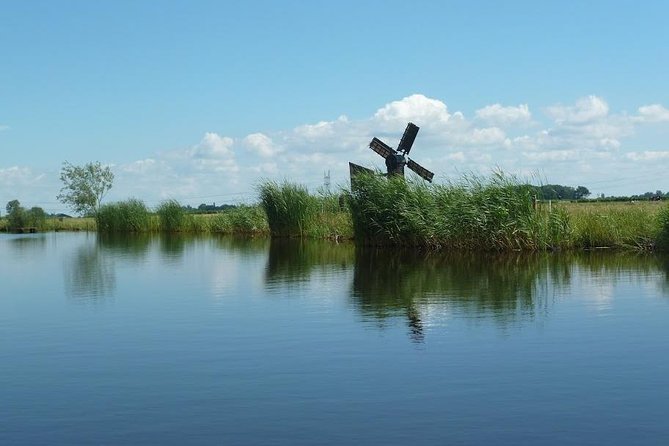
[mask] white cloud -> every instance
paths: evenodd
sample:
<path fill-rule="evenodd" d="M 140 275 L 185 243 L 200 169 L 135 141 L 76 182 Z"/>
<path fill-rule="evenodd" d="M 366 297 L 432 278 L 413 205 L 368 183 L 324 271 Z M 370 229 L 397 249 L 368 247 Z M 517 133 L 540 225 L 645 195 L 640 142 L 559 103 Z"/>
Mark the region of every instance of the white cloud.
<path fill-rule="evenodd" d="M 248 150 L 257 154 L 263 157 L 271 157 L 281 152 L 281 149 L 276 146 L 271 138 L 262 133 L 254 133 L 247 136 L 243 140 L 243 144 Z"/>
<path fill-rule="evenodd" d="M 626 158 L 633 161 L 652 161 L 665 160 L 669 159 L 669 151 L 644 151 L 642 152 L 630 152 L 625 155 Z"/>
<path fill-rule="evenodd" d="M 574 161 L 579 159 L 579 152 L 575 150 L 548 150 L 550 151 L 538 152 L 524 152 L 523 155 L 526 158 L 532 161 Z"/>
<path fill-rule="evenodd" d="M 31 181 L 35 178 L 35 175 L 30 168 L 26 167 L 13 166 L 6 168 L 0 168 L 0 183 L 11 186 L 12 185 L 17 185 L 29 183 Z"/>
<path fill-rule="evenodd" d="M 512 106 L 505 107 L 497 103 L 498 104 L 489 105 L 475 112 L 477 118 L 491 124 L 504 126 L 518 124 L 522 124 L 530 122 L 532 117 L 527 104 L 521 104 L 516 107 Z"/>
<path fill-rule="evenodd" d="M 367 147 L 374 135 L 395 148 L 407 124 L 410 120 L 421 128 L 411 154 L 412 159 L 434 172 L 436 183 L 466 171 L 487 173 L 495 166 L 509 173 L 545 175 L 547 181 L 563 184 L 588 184 L 589 178 L 605 184 L 611 172 L 616 172 L 616 178 L 627 175 L 638 179 L 641 164 L 644 173 L 641 181 L 634 181 L 634 192 L 667 188 L 666 183 L 646 187 L 642 183 L 649 176 L 645 173 L 657 171 L 656 178 L 663 178 L 662 165 L 669 157 L 669 148 L 663 140 L 649 146 L 647 136 L 644 141 L 646 151 L 631 152 L 626 148 L 635 134 L 643 132 L 647 122 L 664 122 L 668 111 L 658 104 L 641 106 L 635 116 L 612 111 L 603 99 L 593 96 L 581 99 L 572 104 L 547 107 L 547 115 L 553 119 L 542 122 L 532 115 L 526 104 L 511 107 L 494 104 L 478 110 L 470 117 L 459 111 L 453 111 L 442 101 L 417 94 L 383 105 L 368 117 L 352 120 L 343 115 L 335 119 L 318 121 L 275 132 L 258 132 L 247 135 L 224 135 L 209 131 L 194 145 L 142 156 L 132 162 L 116 166 L 114 171 L 117 176 L 108 200 L 124 199 L 133 196 L 144 199 L 151 207 L 164 198 L 175 198 L 185 203 L 196 205 L 209 196 L 219 202 L 255 201 L 254 185 L 261 179 L 288 180 L 303 183 L 313 191 L 323 184 L 323 171 L 331 171 L 332 184 L 347 184 L 349 161 L 372 168 L 385 169 L 384 160 Z M 58 172 L 36 172 L 24 167 L 0 167 L 0 193 L 11 198 L 21 189 L 20 201 L 41 204 L 24 191 L 32 190 L 32 196 L 53 203 L 59 187 Z M 531 123 L 532 127 L 518 125 Z"/>
<path fill-rule="evenodd" d="M 432 99 L 420 94 L 414 94 L 398 101 L 394 101 L 377 110 L 373 118 L 375 122 L 381 125 L 384 129 L 389 128 L 396 131 L 397 125 L 403 130 L 407 123 L 411 121 L 420 126 L 434 126 L 448 122 L 450 118 L 450 114 L 445 103 L 436 99 Z"/>
<path fill-rule="evenodd" d="M 306 139 L 307 140 L 315 140 L 328 137 L 331 137 L 335 135 L 337 130 L 345 126 L 350 122 L 346 116 L 342 115 L 336 121 L 321 121 L 315 124 L 306 124 L 295 128 L 294 133 L 297 137 Z"/>
<path fill-rule="evenodd" d="M 669 110 L 663 106 L 659 104 L 650 105 L 639 107 L 638 112 L 640 117 L 642 121 L 649 122 L 669 122 Z"/>
<path fill-rule="evenodd" d="M 157 165 L 156 160 L 151 158 L 147 158 L 147 159 L 135 161 L 120 167 L 122 171 L 130 173 L 145 173 L 150 171 Z"/>
<path fill-rule="evenodd" d="M 190 155 L 195 158 L 202 158 L 207 159 L 229 157 L 234 156 L 233 148 L 234 140 L 229 137 L 222 137 L 216 133 L 206 132 L 199 144 L 195 145 L 190 151 Z"/>
<path fill-rule="evenodd" d="M 466 159 L 464 152 L 460 151 L 452 153 L 451 153 L 446 156 L 445 159 L 451 161 L 464 162 Z"/>
<path fill-rule="evenodd" d="M 279 169 L 277 163 L 264 163 L 251 167 L 250 171 L 264 175 L 269 175 L 271 176 L 279 174 Z"/>
<path fill-rule="evenodd" d="M 590 122 L 607 116 L 609 112 L 609 106 L 604 100 L 591 94 L 590 96 L 579 99 L 574 106 L 567 106 L 557 105 L 546 108 L 547 115 L 553 119 L 559 124 L 581 124 Z"/>
<path fill-rule="evenodd" d="M 8 125 L 6 125 L 0 124 L 0 132 L 9 130 L 11 127 Z"/>

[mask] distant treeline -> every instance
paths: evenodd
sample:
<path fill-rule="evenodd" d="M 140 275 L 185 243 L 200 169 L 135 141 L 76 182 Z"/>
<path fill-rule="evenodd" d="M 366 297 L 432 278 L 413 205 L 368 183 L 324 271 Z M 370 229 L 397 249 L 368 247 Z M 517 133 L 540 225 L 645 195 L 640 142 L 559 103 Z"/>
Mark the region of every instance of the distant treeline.
<path fill-rule="evenodd" d="M 182 206 L 183 210 L 189 213 L 215 213 L 223 211 L 235 209 L 238 206 L 229 204 L 223 204 L 218 206 L 214 203 L 212 204 L 208 204 L 202 203 L 196 208 L 189 205 Z"/>
<path fill-rule="evenodd" d="M 532 186 L 535 192 L 534 192 L 537 198 L 543 200 L 579 200 L 587 198 L 590 194 L 588 188 L 581 186 L 574 187 L 554 184 L 546 184 L 548 185 Z"/>
<path fill-rule="evenodd" d="M 583 200 L 587 199 L 601 201 L 609 201 L 613 202 L 618 201 L 657 201 L 669 199 L 669 194 L 660 190 L 627 196 L 604 196 L 603 194 L 598 196 L 592 196 L 588 188 L 584 186 L 579 186 L 575 187 L 553 184 L 538 186 L 530 186 L 534 189 L 534 193 L 539 200 Z"/>

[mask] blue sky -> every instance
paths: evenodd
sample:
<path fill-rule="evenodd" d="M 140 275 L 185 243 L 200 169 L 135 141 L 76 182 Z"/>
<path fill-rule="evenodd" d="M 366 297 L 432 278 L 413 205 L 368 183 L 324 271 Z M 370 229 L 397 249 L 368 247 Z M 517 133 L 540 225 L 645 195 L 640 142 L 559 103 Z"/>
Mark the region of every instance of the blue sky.
<path fill-rule="evenodd" d="M 627 194 L 669 188 L 664 172 L 669 161 L 669 4 L 665 1 L 456 2 L 268 1 L 0 1 L 0 202 L 15 199 L 53 211 L 65 209 L 56 200 L 60 163 L 98 161 L 112 166 L 117 178 L 107 200 L 139 197 L 152 206 L 169 197 L 186 203 L 254 201 L 254 185 L 264 178 L 302 182 L 314 190 L 323 183 L 323 172 L 330 169 L 333 184 L 346 184 L 349 161 L 382 167 L 383 161 L 365 147 L 372 136 L 381 136 L 394 146 L 409 120 L 422 127 L 412 153 L 415 160 L 436 172 L 436 182 L 456 178 L 464 172 L 488 173 L 494 168 L 545 182 L 587 186 L 594 193 Z"/>

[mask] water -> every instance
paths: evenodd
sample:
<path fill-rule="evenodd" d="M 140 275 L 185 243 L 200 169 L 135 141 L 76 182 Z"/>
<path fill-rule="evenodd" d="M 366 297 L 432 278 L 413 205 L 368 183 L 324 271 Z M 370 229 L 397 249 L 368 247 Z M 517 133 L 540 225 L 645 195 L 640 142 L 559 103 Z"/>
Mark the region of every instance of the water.
<path fill-rule="evenodd" d="M 580 444 L 669 444 L 669 354 L 669 259 L 658 256 L 604 253 L 572 255 L 446 256 L 356 250 L 346 245 L 218 238 L 150 237 L 97 238 L 93 233 L 54 233 L 25 236 L 0 235 L 0 444 L 384 444 Z"/>

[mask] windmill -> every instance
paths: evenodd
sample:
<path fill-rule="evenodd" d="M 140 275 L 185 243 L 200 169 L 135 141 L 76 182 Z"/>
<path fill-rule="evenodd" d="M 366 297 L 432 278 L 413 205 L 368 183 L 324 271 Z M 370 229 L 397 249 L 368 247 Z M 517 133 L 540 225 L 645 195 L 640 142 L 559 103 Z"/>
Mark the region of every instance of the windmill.
<path fill-rule="evenodd" d="M 406 166 L 427 181 L 432 182 L 433 175 L 435 174 L 407 157 L 410 151 L 420 128 L 411 122 L 407 126 L 396 150 L 386 144 L 377 138 L 373 138 L 369 145 L 371 149 L 384 158 L 387 170 L 387 176 L 399 175 L 404 177 L 404 167 Z M 372 173 L 373 171 L 362 166 L 349 162 L 350 172 L 351 178 L 362 172 Z"/>

